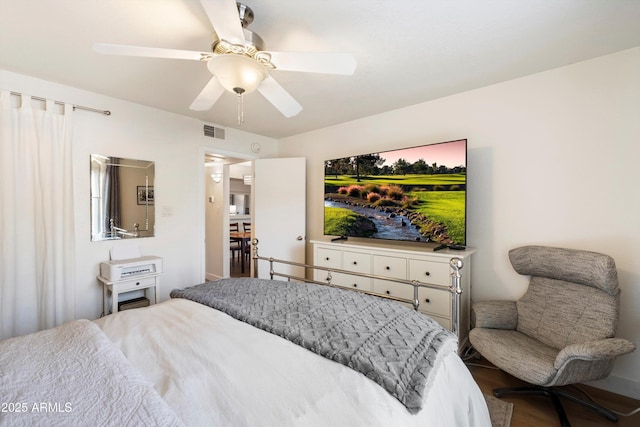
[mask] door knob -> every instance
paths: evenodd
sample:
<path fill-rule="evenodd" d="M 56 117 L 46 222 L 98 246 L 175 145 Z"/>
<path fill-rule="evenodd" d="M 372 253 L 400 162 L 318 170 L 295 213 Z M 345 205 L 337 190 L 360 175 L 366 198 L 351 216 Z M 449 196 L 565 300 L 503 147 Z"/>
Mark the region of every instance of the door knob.
<path fill-rule="evenodd" d="M 303 237 L 299 235 L 300 236 L 297 236 L 296 240 L 300 241 L 303 240 Z"/>

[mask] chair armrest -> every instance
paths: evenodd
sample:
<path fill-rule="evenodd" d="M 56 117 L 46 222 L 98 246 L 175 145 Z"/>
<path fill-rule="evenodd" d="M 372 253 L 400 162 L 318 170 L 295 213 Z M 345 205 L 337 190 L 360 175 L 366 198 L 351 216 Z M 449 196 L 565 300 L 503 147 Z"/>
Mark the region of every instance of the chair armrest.
<path fill-rule="evenodd" d="M 474 303 L 472 308 L 475 321 L 475 327 L 483 328 L 515 330 L 517 325 L 517 310 L 515 301 L 497 300 L 492 301 L 486 301 Z"/>
<path fill-rule="evenodd" d="M 627 354 L 635 350 L 636 346 L 633 342 L 620 338 L 610 338 L 606 339 L 591 341 L 583 343 L 569 345 L 560 351 L 556 358 L 554 365 L 557 370 L 564 364 L 573 359 L 592 360 L 604 360 Z"/>

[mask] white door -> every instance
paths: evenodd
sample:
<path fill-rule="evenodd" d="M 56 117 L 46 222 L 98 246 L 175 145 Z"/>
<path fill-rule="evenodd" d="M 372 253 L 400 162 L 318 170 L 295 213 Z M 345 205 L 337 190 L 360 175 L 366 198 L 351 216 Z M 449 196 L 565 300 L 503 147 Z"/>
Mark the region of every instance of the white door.
<path fill-rule="evenodd" d="M 258 247 L 260 256 L 296 262 L 305 263 L 306 240 L 305 236 L 306 224 L 306 170 L 304 158 L 280 158 L 276 159 L 255 159 L 253 167 L 252 195 L 254 199 L 252 213 L 252 237 L 258 239 L 259 243 Z M 276 265 L 275 271 L 300 277 L 304 277 L 304 268 L 284 265 Z M 269 278 L 269 263 L 265 261 L 259 261 L 258 268 L 258 278 Z"/>

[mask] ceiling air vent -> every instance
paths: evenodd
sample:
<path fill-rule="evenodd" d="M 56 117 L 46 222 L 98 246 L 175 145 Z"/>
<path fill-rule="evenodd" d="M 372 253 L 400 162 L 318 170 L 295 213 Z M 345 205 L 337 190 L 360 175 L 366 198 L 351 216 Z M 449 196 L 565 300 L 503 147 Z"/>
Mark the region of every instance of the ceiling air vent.
<path fill-rule="evenodd" d="M 206 125 L 204 125 L 204 135 L 210 137 L 224 140 L 225 138 L 225 130 L 221 128 L 217 128 L 212 126 Z"/>

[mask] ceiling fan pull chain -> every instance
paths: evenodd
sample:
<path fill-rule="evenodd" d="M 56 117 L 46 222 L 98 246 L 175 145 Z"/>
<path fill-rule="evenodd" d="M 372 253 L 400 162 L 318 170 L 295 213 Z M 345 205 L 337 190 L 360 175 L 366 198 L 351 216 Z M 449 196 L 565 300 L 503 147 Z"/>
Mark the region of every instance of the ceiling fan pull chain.
<path fill-rule="evenodd" d="M 243 94 L 245 91 L 241 88 L 236 87 L 235 89 L 234 87 L 234 92 L 236 92 L 237 96 L 237 124 L 241 126 L 244 121 L 243 96 Z"/>

